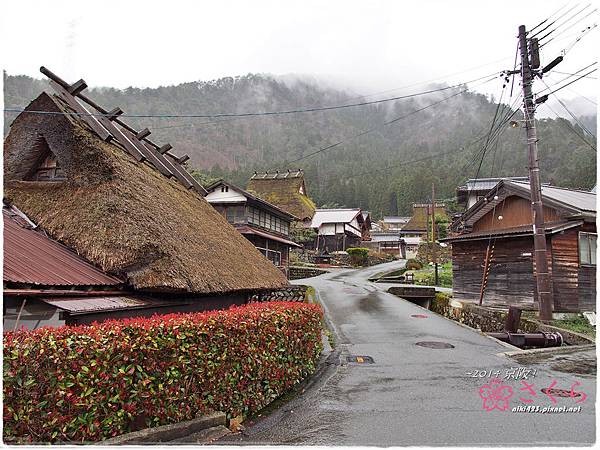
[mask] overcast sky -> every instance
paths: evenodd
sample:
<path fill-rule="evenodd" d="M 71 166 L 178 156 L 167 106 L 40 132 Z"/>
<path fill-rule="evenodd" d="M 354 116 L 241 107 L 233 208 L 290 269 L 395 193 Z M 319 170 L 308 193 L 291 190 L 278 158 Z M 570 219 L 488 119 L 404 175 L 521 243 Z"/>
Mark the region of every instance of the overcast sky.
<path fill-rule="evenodd" d="M 471 80 L 495 71 L 512 68 L 516 47 L 517 26 L 524 24 L 531 28 L 568 2 L 548 0 L 465 1 L 461 0 L 377 1 L 311 1 L 216 0 L 210 1 L 115 1 L 111 0 L 43 1 L 21 0 L 2 3 L 0 17 L 2 40 L 2 66 L 10 74 L 24 74 L 40 78 L 39 66 L 44 65 L 68 81 L 84 78 L 90 86 L 149 87 L 252 73 L 306 74 L 341 85 L 361 94 L 396 88 L 428 80 L 453 83 Z M 598 28 L 571 49 L 557 71 L 574 72 L 597 60 Z M 542 50 L 542 63 L 550 61 L 575 39 L 580 31 L 598 20 L 597 12 L 566 31 Z M 582 94 L 594 102 L 598 83 L 593 79 L 585 79 L 560 92 L 564 100 Z M 480 88 L 488 93 L 499 93 L 500 81 Z M 586 13 L 582 13 L 555 33 L 567 28 Z M 564 75 L 554 74 L 548 83 L 560 81 Z M 573 12 L 587 5 L 585 0 Z"/>

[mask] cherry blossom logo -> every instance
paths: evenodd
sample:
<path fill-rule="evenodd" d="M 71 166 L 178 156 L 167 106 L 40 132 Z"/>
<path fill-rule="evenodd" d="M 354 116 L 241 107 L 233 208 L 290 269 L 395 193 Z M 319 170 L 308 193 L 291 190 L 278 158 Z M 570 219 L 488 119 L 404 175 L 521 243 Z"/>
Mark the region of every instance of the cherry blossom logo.
<path fill-rule="evenodd" d="M 502 411 L 506 411 L 509 407 L 509 400 L 513 393 L 513 388 L 508 385 L 504 385 L 502 381 L 498 378 L 493 378 L 490 383 L 482 386 L 479 390 L 479 395 L 483 400 L 483 408 L 489 412 L 495 409 Z"/>

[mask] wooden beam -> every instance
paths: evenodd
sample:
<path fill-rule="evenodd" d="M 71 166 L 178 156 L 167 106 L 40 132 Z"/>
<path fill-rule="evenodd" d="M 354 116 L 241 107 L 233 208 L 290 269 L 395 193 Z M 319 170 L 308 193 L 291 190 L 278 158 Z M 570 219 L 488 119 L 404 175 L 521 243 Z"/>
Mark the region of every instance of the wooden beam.
<path fill-rule="evenodd" d="M 82 91 L 87 88 L 87 86 L 86 82 L 82 79 L 81 79 L 69 87 L 68 91 L 71 95 L 76 96 Z"/>
<path fill-rule="evenodd" d="M 151 134 L 150 130 L 148 128 L 144 128 L 144 129 L 140 131 L 136 134 L 136 138 L 139 140 L 142 140 Z"/>
<path fill-rule="evenodd" d="M 54 81 L 51 80 L 49 84 L 54 91 L 78 114 L 80 119 L 84 122 L 105 142 L 110 142 L 114 137 L 109 130 L 104 127 L 99 120 L 99 118 L 94 116 L 74 97 L 62 86 Z"/>
<path fill-rule="evenodd" d="M 120 131 L 131 143 L 144 157 L 147 160 L 161 173 L 169 178 L 175 175 L 170 165 L 166 162 L 162 156 L 151 150 L 141 141 L 136 138 L 135 135 L 128 130 L 123 130 Z"/>
<path fill-rule="evenodd" d="M 177 158 L 170 154 L 166 154 L 167 159 L 172 160 L 173 164 L 177 170 L 190 184 L 189 188 L 192 188 L 201 195 L 204 196 L 208 193 L 188 171 L 182 166 L 177 162 Z"/>
<path fill-rule="evenodd" d="M 158 152 L 159 150 L 160 154 L 164 154 L 170 150 L 172 149 L 172 147 L 171 145 L 167 143 L 158 149 Z"/>
<path fill-rule="evenodd" d="M 98 116 L 98 119 L 102 125 L 106 128 L 125 149 L 128 153 L 134 157 L 139 163 L 147 159 L 146 155 L 142 153 L 138 147 L 126 136 L 124 135 L 123 131 L 112 122 L 108 117 L 104 116 Z"/>
<path fill-rule="evenodd" d="M 191 158 L 186 154 L 177 159 L 177 162 L 180 164 L 182 164 Z"/>
<path fill-rule="evenodd" d="M 115 108 L 107 113 L 106 114 L 108 120 L 112 121 L 116 119 L 119 115 L 123 114 L 123 111 L 118 107 Z"/>

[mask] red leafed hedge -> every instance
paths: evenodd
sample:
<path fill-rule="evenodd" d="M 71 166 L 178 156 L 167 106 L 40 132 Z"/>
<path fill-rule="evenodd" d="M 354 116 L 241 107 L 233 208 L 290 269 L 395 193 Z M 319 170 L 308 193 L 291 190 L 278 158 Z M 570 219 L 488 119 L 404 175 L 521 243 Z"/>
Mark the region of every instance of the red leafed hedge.
<path fill-rule="evenodd" d="M 96 441 L 137 429 L 188 420 L 210 411 L 224 411 L 231 417 L 257 411 L 315 370 L 321 348 L 321 308 L 315 305 L 277 302 L 252 304 L 227 310 L 204 313 L 178 314 L 105 322 L 93 325 L 8 333 L 4 334 L 4 440 L 21 442 Z"/>

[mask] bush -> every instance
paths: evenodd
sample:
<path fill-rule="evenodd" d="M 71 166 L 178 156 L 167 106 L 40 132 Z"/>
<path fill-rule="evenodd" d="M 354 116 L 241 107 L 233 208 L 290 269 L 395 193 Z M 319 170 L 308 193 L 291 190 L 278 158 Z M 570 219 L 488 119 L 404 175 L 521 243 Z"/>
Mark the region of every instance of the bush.
<path fill-rule="evenodd" d="M 317 305 L 278 302 L 274 303 L 256 303 L 223 311 L 171 315 L 111 321 L 85 326 L 71 326 L 5 333 L 4 339 L 4 441 L 33 442 L 94 441 L 142 428 L 188 420 L 209 411 L 224 411 L 231 417 L 248 414 L 262 408 L 315 370 L 321 348 L 321 309 Z"/>
<path fill-rule="evenodd" d="M 369 248 L 348 248 L 346 251 L 351 258 L 352 265 L 364 265 L 366 261 L 369 254 Z"/>
<path fill-rule="evenodd" d="M 421 270 L 423 266 L 422 265 L 420 262 L 415 259 L 409 259 L 406 264 L 405 266 L 407 270 Z"/>

